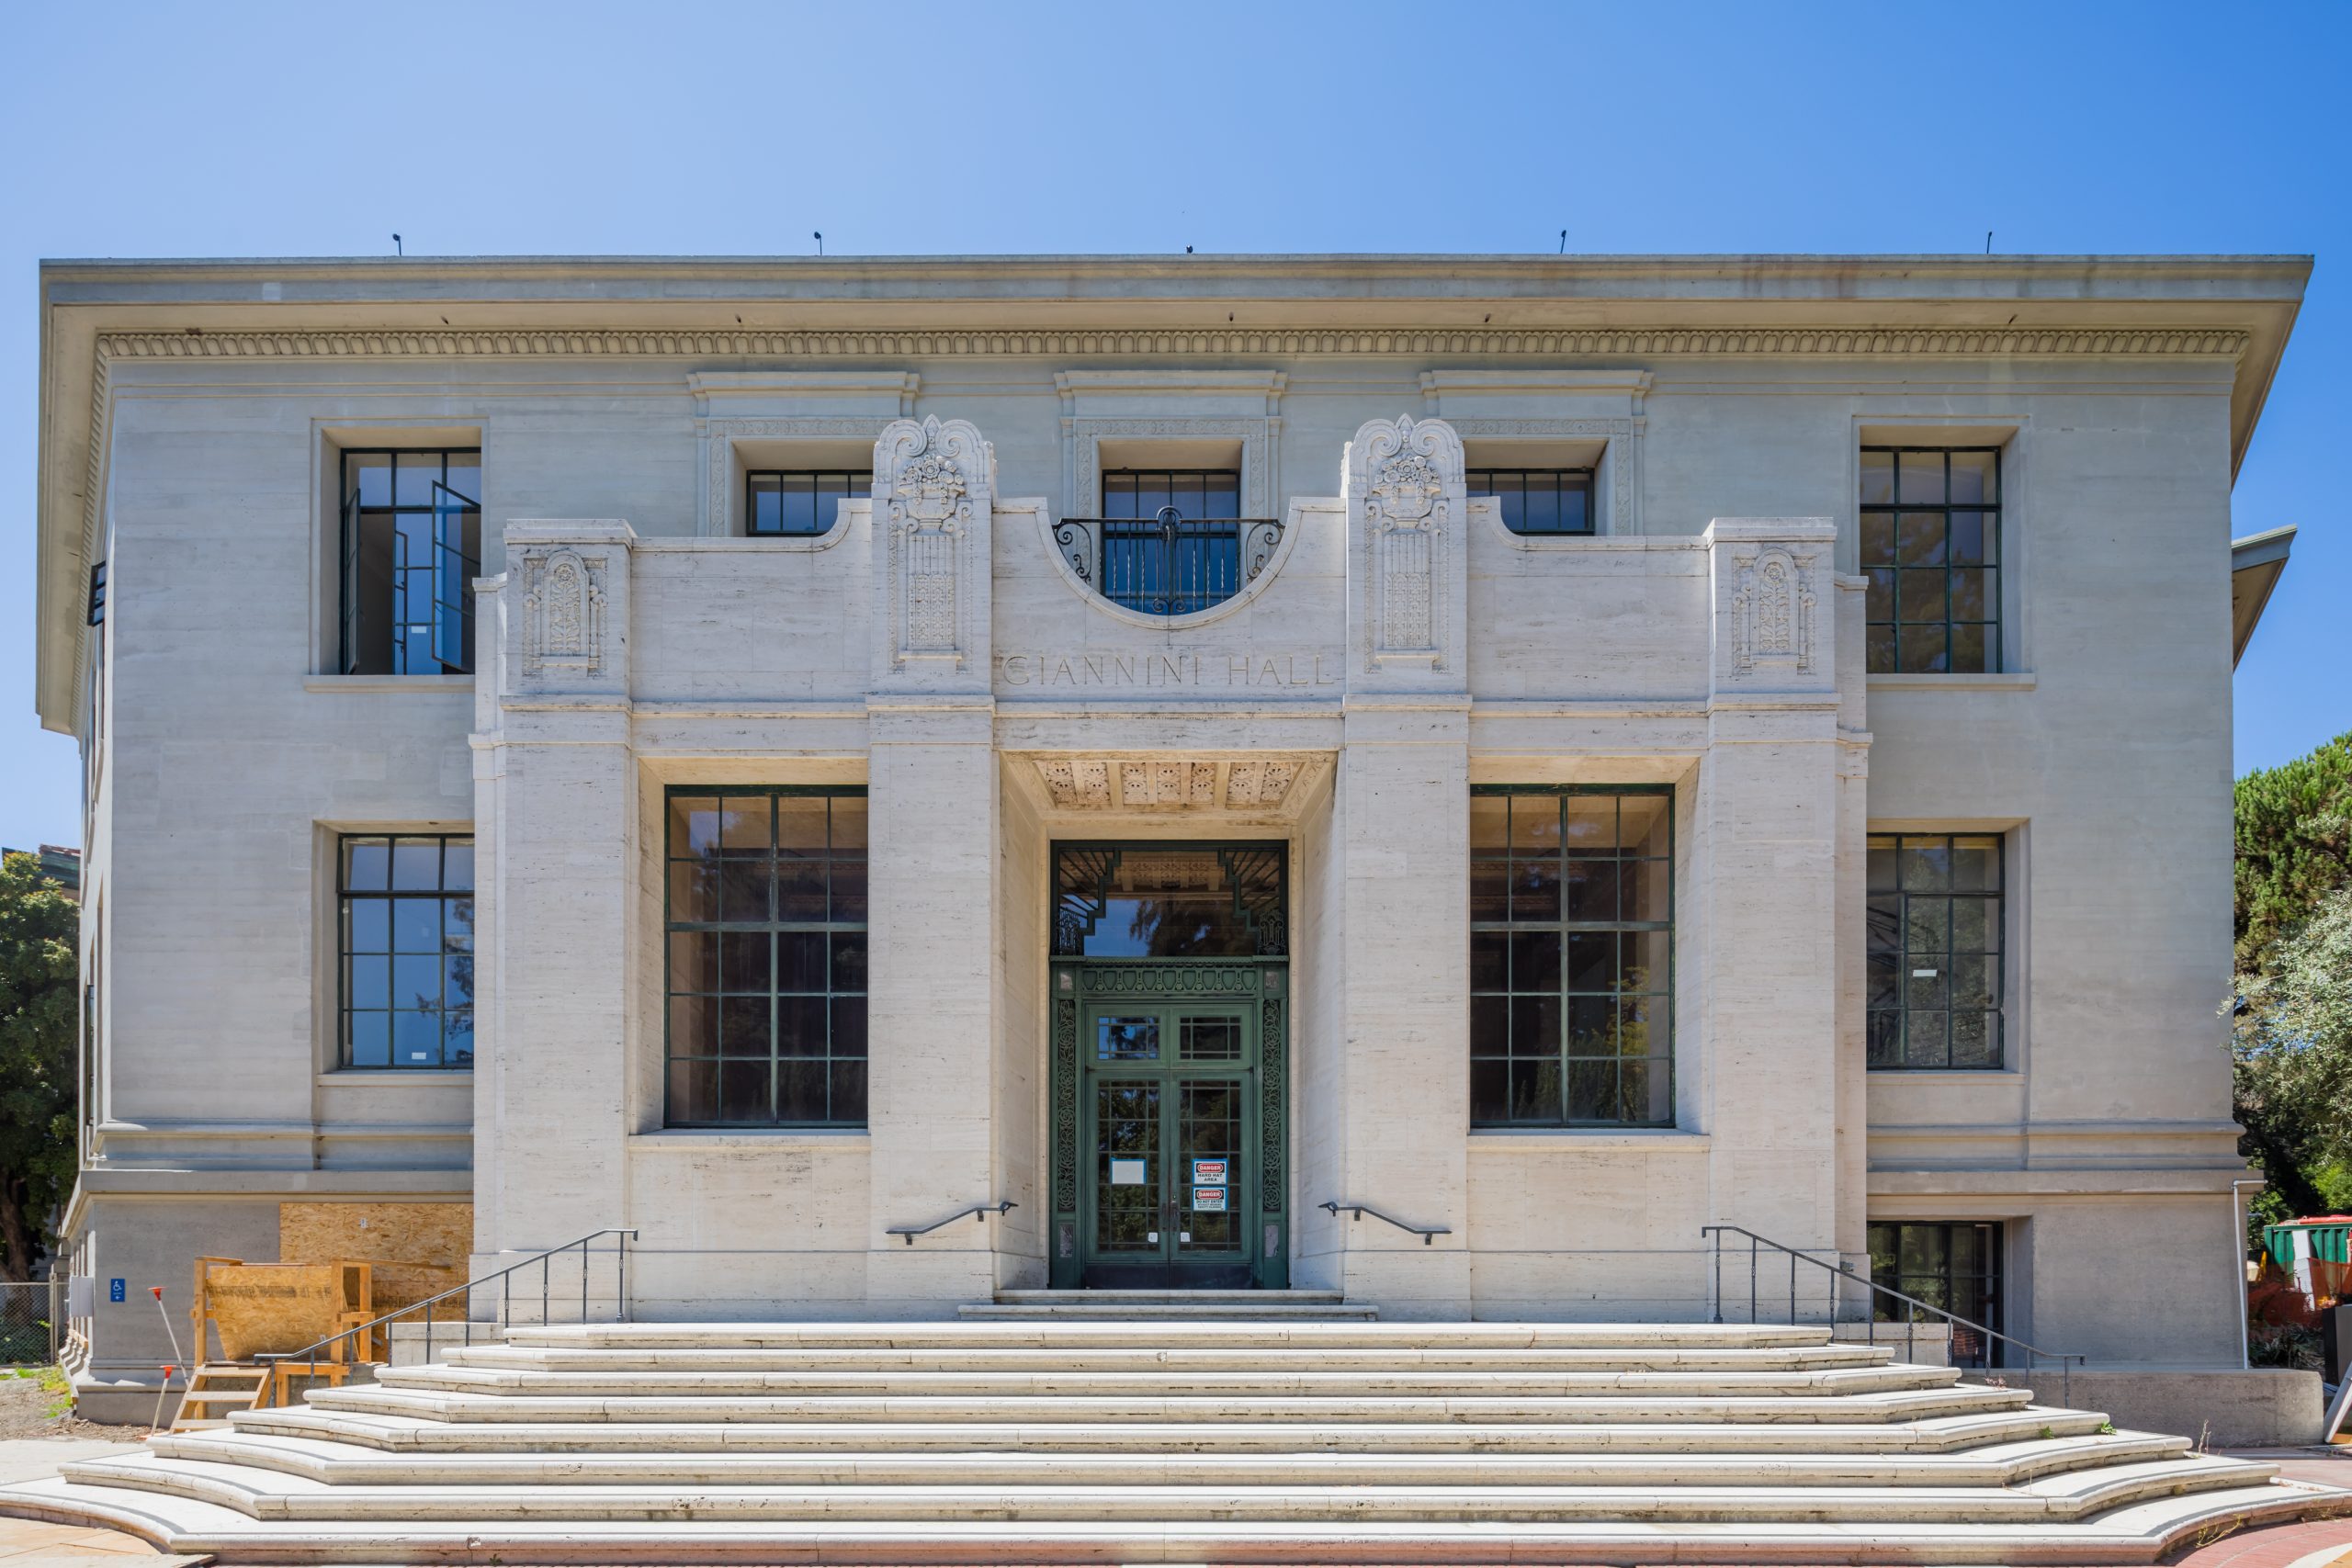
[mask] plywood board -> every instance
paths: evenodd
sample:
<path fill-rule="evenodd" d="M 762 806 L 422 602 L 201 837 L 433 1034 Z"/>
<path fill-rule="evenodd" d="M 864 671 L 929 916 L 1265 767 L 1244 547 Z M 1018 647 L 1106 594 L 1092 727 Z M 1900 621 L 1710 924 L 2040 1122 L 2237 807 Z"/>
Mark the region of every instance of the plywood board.
<path fill-rule="evenodd" d="M 341 1269 L 332 1264 L 219 1264 L 210 1265 L 206 1282 L 208 1305 L 226 1359 L 243 1361 L 264 1352 L 287 1353 L 304 1349 L 336 1331 L 345 1304 Z"/>
<path fill-rule="evenodd" d="M 472 1205 L 463 1202 L 411 1202 L 373 1201 L 341 1202 L 287 1202 L 279 1205 L 279 1259 L 290 1263 L 352 1261 L 425 1265 L 462 1270 L 472 1246 Z M 383 1300 L 384 1274 L 379 1269 L 377 1277 L 378 1300 Z"/>

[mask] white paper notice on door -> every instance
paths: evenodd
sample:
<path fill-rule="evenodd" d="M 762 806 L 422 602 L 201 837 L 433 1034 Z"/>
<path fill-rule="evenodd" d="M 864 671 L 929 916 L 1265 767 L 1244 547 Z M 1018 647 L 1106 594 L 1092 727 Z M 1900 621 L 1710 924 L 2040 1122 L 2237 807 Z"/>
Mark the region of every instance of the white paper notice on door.
<path fill-rule="evenodd" d="M 1124 1158 L 1114 1157 L 1110 1160 L 1110 1182 L 1114 1185 L 1144 1185 L 1147 1179 L 1146 1173 L 1147 1160 L 1140 1158 Z"/>

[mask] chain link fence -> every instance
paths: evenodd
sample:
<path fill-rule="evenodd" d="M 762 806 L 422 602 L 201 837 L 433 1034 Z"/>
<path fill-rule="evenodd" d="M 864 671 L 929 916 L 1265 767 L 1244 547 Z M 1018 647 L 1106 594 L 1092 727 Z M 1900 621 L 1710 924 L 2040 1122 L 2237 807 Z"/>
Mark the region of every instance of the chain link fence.
<path fill-rule="evenodd" d="M 24 1282 L 0 1280 L 0 1365 L 48 1364 L 58 1359 L 62 1285 L 48 1280 Z"/>

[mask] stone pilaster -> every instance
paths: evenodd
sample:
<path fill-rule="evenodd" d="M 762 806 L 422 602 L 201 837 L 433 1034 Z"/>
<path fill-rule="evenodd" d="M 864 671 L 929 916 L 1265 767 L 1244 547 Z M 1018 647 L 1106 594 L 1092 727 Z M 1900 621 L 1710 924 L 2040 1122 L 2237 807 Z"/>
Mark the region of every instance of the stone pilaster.
<path fill-rule="evenodd" d="M 1314 1089 L 1297 1107 L 1303 1190 L 1297 1235 L 1299 1280 L 1339 1286 L 1400 1316 L 1467 1316 L 1470 1300 L 1466 1242 L 1468 772 L 1465 482 L 1461 439 L 1444 421 L 1402 417 L 1363 424 L 1343 454 L 1341 489 L 1347 514 L 1349 693 L 1329 816 L 1310 853 L 1312 895 L 1327 900 L 1303 953 L 1300 1082 Z M 1452 1227 L 1432 1244 L 1374 1220 L 1333 1219 L 1314 1207 L 1327 1200 L 1367 1203 L 1413 1224 Z"/>
<path fill-rule="evenodd" d="M 631 1123 L 628 1062 L 639 1009 L 632 990 L 639 969 L 636 776 L 629 742 L 629 596 L 632 530 L 622 521 L 517 521 L 505 529 L 505 574 L 482 583 L 477 756 L 477 862 L 476 1272 L 496 1265 L 498 1255 L 537 1251 L 603 1227 L 628 1225 L 622 1152 Z"/>
<path fill-rule="evenodd" d="M 1711 1139 L 1713 1215 L 1796 1248 L 1827 1248 L 1838 1245 L 1838 1130 L 1841 1109 L 1838 999 L 1840 761 L 1832 523 L 1823 519 L 1719 519 L 1710 525 L 1712 684 L 1707 748 L 1699 771 L 1690 887 L 1697 920 L 1686 923 L 1685 958 L 1699 962 L 1695 987 L 1685 986 L 1685 1059 L 1701 1068 L 1695 1096 L 1686 1084 L 1684 1104 Z"/>
<path fill-rule="evenodd" d="M 906 1247 L 888 1226 L 927 1224 L 963 1207 L 1001 1200 L 992 1107 L 1004 1042 L 999 1016 L 1000 814 L 989 679 L 993 449 L 968 421 L 895 421 L 876 443 L 873 488 L 876 604 L 869 717 L 871 1299 L 877 1310 L 936 1311 L 946 1302 L 985 1299 L 996 1282 L 999 1222 L 962 1222 Z"/>

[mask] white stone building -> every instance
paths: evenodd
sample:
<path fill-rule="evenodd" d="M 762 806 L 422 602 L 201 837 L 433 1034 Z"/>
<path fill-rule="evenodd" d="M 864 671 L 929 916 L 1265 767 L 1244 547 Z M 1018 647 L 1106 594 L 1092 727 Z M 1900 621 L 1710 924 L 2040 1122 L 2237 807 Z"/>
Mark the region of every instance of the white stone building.
<path fill-rule="evenodd" d="M 345 1204 L 398 1260 L 464 1204 L 476 1271 L 605 1227 L 633 1227 L 632 1309 L 639 1318 L 941 1315 L 1004 1286 L 1146 1283 L 1339 1287 L 1396 1316 L 1668 1320 L 1715 1312 L 1714 1224 L 1848 1262 L 2037 1345 L 2118 1362 L 2235 1366 L 2234 1142 L 2222 1021 L 2230 954 L 2231 491 L 2309 271 L 2303 258 L 1445 257 L 62 262 L 42 272 L 39 708 L 85 759 L 85 1114 L 71 1256 L 96 1286 L 86 1388 L 144 1418 L 167 1345 L 147 1286 L 181 1307 L 193 1257 L 276 1258 L 293 1207 Z M 1747 1309 L 1744 1236 L 1720 1292 Z M 1011 1202 L 915 1238 L 891 1231 Z"/>

